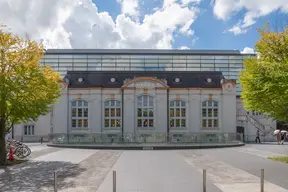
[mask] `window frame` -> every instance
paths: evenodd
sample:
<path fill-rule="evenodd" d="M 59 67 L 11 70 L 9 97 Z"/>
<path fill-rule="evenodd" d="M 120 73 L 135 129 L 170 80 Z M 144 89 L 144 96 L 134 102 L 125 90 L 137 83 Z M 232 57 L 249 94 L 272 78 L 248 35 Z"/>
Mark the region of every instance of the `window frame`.
<path fill-rule="evenodd" d="M 206 100 L 201 102 L 201 125 L 202 129 L 219 129 L 220 126 L 219 125 L 220 117 L 219 119 L 220 109 L 219 104 L 220 102 L 216 100 Z M 217 115 L 215 118 L 214 113 L 214 109 L 217 109 Z M 203 109 L 207 110 L 205 111 L 206 115 L 204 118 L 203 113 Z M 209 109 L 211 109 L 211 117 L 209 117 Z M 217 126 L 214 126 L 215 122 L 216 119 L 217 121 Z M 209 104 L 207 103 L 212 102 L 212 106 L 207 105 Z M 209 125 L 209 120 L 211 120 L 211 128 Z M 203 122 L 205 121 L 206 126 L 203 125 Z M 205 107 L 204 105 L 205 102 Z M 214 105 L 216 104 L 217 106 Z"/>
<path fill-rule="evenodd" d="M 111 99 L 110 100 L 106 100 L 104 101 L 103 114 L 103 121 L 104 129 L 122 129 L 122 109 L 121 102 L 119 100 Z M 120 115 L 121 116 L 117 117 L 117 109 L 121 110 L 120 111 Z M 111 126 L 112 122 L 113 119 L 115 122 L 115 127 L 113 127 Z M 118 128 L 117 125 L 117 120 L 120 120 L 120 125 Z M 109 126 L 106 127 L 106 120 L 110 121 L 109 122 Z M 108 115 L 106 118 L 106 109 L 108 109 Z M 114 112 L 114 116 L 111 116 L 112 110 L 112 108 Z M 112 102 L 115 102 L 115 104 L 113 107 Z M 106 106 L 106 104 L 107 103 L 110 105 Z M 117 103 L 119 103 L 118 107 L 117 104 Z"/>
<path fill-rule="evenodd" d="M 174 99 L 169 102 L 169 128 L 172 129 L 186 129 L 187 127 L 187 102 L 184 100 L 178 99 Z M 176 112 L 177 110 L 178 108 L 180 111 L 180 113 L 178 118 Z M 185 116 L 183 118 L 182 114 L 182 110 L 183 108 L 185 112 Z M 174 120 L 173 122 L 174 126 L 172 128 L 171 125 L 171 121 Z M 182 126 L 182 120 L 184 120 L 185 124 L 185 126 Z M 173 109 L 173 116 L 171 116 L 171 109 Z M 179 118 L 179 126 L 177 126 L 177 121 Z M 179 100 L 179 106 L 176 105 Z M 184 101 L 184 106 L 182 105 L 183 103 Z M 173 106 L 170 105 L 173 103 Z"/>
<path fill-rule="evenodd" d="M 72 130 L 85 130 L 89 129 L 90 122 L 89 121 L 89 110 L 90 112 L 89 106 L 89 102 L 85 100 L 74 100 L 70 102 L 71 109 L 70 110 L 71 115 L 70 116 L 70 120 L 71 126 L 70 126 Z M 78 114 L 79 110 L 77 109 L 82 109 L 82 116 L 78 116 Z M 81 122 L 82 126 L 81 127 L 77 126 L 79 125 L 78 120 L 82 120 Z M 77 110 L 76 111 L 76 116 L 73 116 L 73 109 Z M 73 120 L 76 120 L 76 125 L 74 128 L 73 125 Z M 85 117 L 85 108 L 87 111 L 87 117 Z M 85 120 L 87 120 L 87 127 L 83 125 L 85 125 Z M 79 102 L 83 103 L 79 106 L 78 102 Z M 73 103 L 76 103 L 74 107 L 73 104 Z"/>
<path fill-rule="evenodd" d="M 155 129 L 155 101 L 153 96 L 149 95 L 138 95 L 136 98 L 136 116 L 135 114 L 136 122 L 136 127 L 139 129 L 145 129 L 143 130 L 151 129 Z M 154 116 L 150 117 L 149 113 L 152 109 L 153 115 Z M 145 99 L 143 98 L 147 98 L 147 106 L 144 105 Z M 138 110 L 141 109 L 141 116 L 138 116 Z M 139 98 L 141 98 L 141 105 L 139 105 L 138 100 L 139 102 Z M 147 126 L 144 126 L 145 121 L 148 121 Z M 147 115 L 145 118 L 144 114 L 146 110 L 147 111 Z M 139 126 L 139 120 L 141 120 L 141 126 Z M 152 122 L 152 126 L 151 127 L 150 122 Z M 150 105 L 151 103 L 152 105 L 152 106 Z"/>
<path fill-rule="evenodd" d="M 24 131 L 23 129 L 23 135 L 26 136 L 35 136 L 35 125 L 33 124 L 25 124 L 23 127 Z M 26 130 L 27 128 L 27 132 Z"/>

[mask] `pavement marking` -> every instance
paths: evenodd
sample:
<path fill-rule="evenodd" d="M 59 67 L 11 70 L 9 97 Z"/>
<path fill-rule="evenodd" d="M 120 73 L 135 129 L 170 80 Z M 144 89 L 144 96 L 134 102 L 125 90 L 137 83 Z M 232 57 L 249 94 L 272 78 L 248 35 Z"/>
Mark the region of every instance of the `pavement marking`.
<path fill-rule="evenodd" d="M 240 169 L 234 167 L 221 161 L 214 160 L 213 158 L 207 155 L 202 154 L 198 152 L 190 152 L 178 152 L 184 156 L 185 161 L 192 166 L 198 171 L 202 173 L 205 168 L 207 171 L 207 178 L 217 187 L 224 192 L 260 192 L 260 178 Z M 288 190 L 267 181 L 265 181 L 264 186 L 265 192 L 288 192 Z"/>
<path fill-rule="evenodd" d="M 284 155 L 280 153 L 276 153 L 267 151 L 259 150 L 254 148 L 250 148 L 245 147 L 241 148 L 234 148 L 232 149 L 231 147 L 231 150 L 248 154 L 261 157 L 263 158 L 267 158 L 273 156 L 282 156 Z"/>
<path fill-rule="evenodd" d="M 66 149 L 55 152 L 54 152 L 32 159 L 32 161 L 59 161 L 66 162 L 75 163 L 77 164 L 86 159 L 98 151 L 98 150 L 79 149 Z"/>

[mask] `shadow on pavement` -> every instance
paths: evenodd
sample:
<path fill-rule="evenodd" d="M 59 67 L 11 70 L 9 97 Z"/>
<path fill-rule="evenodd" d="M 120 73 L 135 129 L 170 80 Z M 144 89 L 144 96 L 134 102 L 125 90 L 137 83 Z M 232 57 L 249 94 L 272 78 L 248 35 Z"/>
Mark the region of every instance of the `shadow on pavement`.
<path fill-rule="evenodd" d="M 78 164 L 74 164 L 67 162 L 43 162 L 29 161 L 29 162 L 21 164 L 8 167 L 3 170 L 5 171 L 2 175 L 0 171 L 0 192 L 20 192 L 49 191 L 53 191 L 54 187 L 54 171 L 57 171 L 58 179 L 58 189 L 74 186 L 74 180 L 69 178 L 73 178 L 85 171 L 87 169 L 80 168 Z"/>

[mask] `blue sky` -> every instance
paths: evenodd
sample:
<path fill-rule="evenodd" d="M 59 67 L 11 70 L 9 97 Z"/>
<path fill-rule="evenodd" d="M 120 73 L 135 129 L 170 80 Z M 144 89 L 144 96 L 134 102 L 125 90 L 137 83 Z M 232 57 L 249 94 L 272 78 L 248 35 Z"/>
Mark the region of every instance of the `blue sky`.
<path fill-rule="evenodd" d="M 236 49 L 241 50 L 245 47 L 249 47 L 253 48 L 255 43 L 259 37 L 257 30 L 257 28 L 262 26 L 265 22 L 269 20 L 273 22 L 284 18 L 288 18 L 285 14 L 282 13 L 278 10 L 271 13 L 265 16 L 260 17 L 256 19 L 256 23 L 250 26 L 248 30 L 245 34 L 236 35 L 230 32 L 225 32 L 234 25 L 240 20 L 244 18 L 246 12 L 245 8 L 231 16 L 228 20 L 221 20 L 216 18 L 213 12 L 213 5 L 211 4 L 211 0 L 202 0 L 198 6 L 200 8 L 200 12 L 197 18 L 190 28 L 194 30 L 196 36 L 192 37 L 188 37 L 185 35 L 178 34 L 174 34 L 173 48 L 177 48 L 183 45 L 195 49 Z M 116 0 L 93 0 L 96 5 L 97 5 L 99 12 L 107 11 L 112 17 L 115 20 L 118 15 L 121 14 L 121 4 L 117 3 L 116 4 Z M 151 0 L 143 2 L 145 3 L 140 6 L 140 23 L 145 14 L 149 14 L 153 13 L 153 8 L 158 7 L 162 7 L 163 1 L 161 0 Z M 195 42 L 195 37 L 198 39 Z M 141 0 L 139 4 L 143 3 Z M 193 45 L 193 38 L 195 43 Z"/>

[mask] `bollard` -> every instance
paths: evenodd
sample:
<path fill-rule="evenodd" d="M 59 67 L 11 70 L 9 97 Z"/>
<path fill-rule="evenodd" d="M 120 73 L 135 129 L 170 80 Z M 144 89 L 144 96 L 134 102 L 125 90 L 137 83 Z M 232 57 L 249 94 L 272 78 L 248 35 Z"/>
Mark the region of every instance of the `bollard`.
<path fill-rule="evenodd" d="M 264 192 L 264 169 L 261 169 L 261 190 L 259 191 Z"/>
<path fill-rule="evenodd" d="M 203 169 L 203 192 L 206 192 L 206 169 Z"/>
<path fill-rule="evenodd" d="M 57 189 L 57 173 L 55 170 L 54 175 L 54 192 L 55 192 L 59 191 Z"/>
<path fill-rule="evenodd" d="M 116 192 L 116 172 L 114 169 L 113 174 L 113 192 Z"/>

